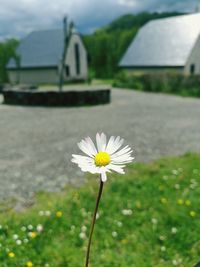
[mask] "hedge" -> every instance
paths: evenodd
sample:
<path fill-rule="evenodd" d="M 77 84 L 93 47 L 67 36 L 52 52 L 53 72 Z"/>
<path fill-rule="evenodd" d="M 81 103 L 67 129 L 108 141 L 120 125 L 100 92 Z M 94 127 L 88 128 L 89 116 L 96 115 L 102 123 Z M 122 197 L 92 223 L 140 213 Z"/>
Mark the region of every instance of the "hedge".
<path fill-rule="evenodd" d="M 144 91 L 151 92 L 160 92 L 176 94 L 184 96 L 200 97 L 200 75 L 187 75 L 176 73 L 150 73 L 139 75 L 129 75 L 124 72 L 121 72 L 116 76 L 114 81 L 113 86 L 117 87 L 126 88 Z"/>

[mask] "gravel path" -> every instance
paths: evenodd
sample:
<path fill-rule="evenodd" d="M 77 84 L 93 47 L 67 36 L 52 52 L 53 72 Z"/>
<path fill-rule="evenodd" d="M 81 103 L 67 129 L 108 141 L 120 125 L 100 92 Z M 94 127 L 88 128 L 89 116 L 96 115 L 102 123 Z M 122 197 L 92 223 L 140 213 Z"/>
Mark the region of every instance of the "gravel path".
<path fill-rule="evenodd" d="M 188 151 L 200 151 L 200 100 L 196 99 L 164 95 L 144 93 L 117 89 L 112 89 L 112 103 L 109 105 L 92 107 L 76 108 L 35 108 L 0 105 L 0 200 L 11 197 L 18 198 L 30 198 L 34 192 L 42 190 L 53 191 L 60 190 L 67 183 L 76 183 L 84 178 L 82 173 L 70 162 L 71 154 L 78 152 L 76 144 L 83 137 L 89 135 L 93 137 L 97 131 L 103 131 L 108 134 L 119 135 L 123 136 L 130 145 L 134 147 L 136 159 L 138 161 L 147 161 L 158 158 L 165 155 L 173 155 L 182 154 Z"/>

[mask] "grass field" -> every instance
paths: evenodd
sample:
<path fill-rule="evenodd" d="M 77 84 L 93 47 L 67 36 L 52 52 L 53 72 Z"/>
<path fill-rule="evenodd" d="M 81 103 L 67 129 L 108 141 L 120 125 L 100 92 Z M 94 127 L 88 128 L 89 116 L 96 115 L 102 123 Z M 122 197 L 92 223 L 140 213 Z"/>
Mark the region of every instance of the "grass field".
<path fill-rule="evenodd" d="M 93 79 L 91 83 L 89 85 L 87 82 L 73 83 L 65 83 L 63 86 L 63 90 L 65 91 L 73 89 L 81 88 L 87 90 L 93 89 L 96 88 L 104 88 L 111 87 L 113 83 L 113 79 Z M 38 89 L 41 91 L 50 91 L 48 90 L 54 91 L 58 91 L 58 85 L 56 84 L 42 84 L 44 85 L 40 85 Z"/>
<path fill-rule="evenodd" d="M 188 153 L 184 156 L 175 158 L 165 158 L 149 164 L 133 164 L 128 167 L 126 175 L 111 175 L 105 185 L 95 228 L 91 257 L 91 267 L 169 267 L 176 266 L 193 267 L 200 259 L 200 190 L 199 186 L 200 178 L 200 155 Z M 89 177 L 88 183 L 80 188 L 67 188 L 61 193 L 41 193 L 37 196 L 36 204 L 23 212 L 6 211 L 0 215 L 0 267 L 7 267 L 39 266 L 48 267 L 83 267 L 89 229 L 96 196 L 98 189 L 98 181 L 92 177 Z"/>

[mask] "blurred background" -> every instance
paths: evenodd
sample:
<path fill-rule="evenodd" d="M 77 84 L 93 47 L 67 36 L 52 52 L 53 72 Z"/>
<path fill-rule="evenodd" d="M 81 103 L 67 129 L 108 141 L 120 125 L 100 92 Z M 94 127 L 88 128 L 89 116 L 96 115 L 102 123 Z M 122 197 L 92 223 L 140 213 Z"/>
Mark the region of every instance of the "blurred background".
<path fill-rule="evenodd" d="M 200 2 L 196 0 L 101 0 L 59 0 L 50 2 L 46 0 L 1 0 L 0 18 L 0 199 L 2 212 L 0 230 L 0 265 L 5 266 L 71 266 L 83 266 L 82 261 L 85 253 L 92 210 L 97 188 L 91 177 L 81 171 L 71 163 L 71 154 L 80 153 L 76 144 L 83 138 L 89 136 L 94 139 L 97 132 L 104 132 L 109 136 L 122 136 L 133 149 L 135 163 L 129 167 L 122 181 L 119 176 L 111 175 L 111 180 L 107 190 L 107 203 L 114 202 L 110 212 L 110 206 L 106 203 L 102 204 L 98 232 L 100 239 L 96 238 L 97 243 L 92 260 L 94 266 L 144 267 L 153 266 L 194 266 L 199 260 L 199 236 L 197 230 L 191 233 L 190 228 L 197 229 L 199 217 L 199 186 L 200 172 L 199 168 L 200 134 Z M 63 238 L 64 232 L 69 236 L 67 241 Z"/>

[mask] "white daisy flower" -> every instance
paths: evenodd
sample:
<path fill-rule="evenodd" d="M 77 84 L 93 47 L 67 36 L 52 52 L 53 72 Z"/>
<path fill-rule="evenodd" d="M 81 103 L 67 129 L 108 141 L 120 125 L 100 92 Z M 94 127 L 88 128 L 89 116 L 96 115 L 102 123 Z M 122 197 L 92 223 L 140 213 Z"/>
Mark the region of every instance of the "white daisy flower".
<path fill-rule="evenodd" d="M 97 146 L 96 147 L 90 137 L 87 137 L 80 142 L 77 146 L 88 156 L 76 155 L 72 154 L 72 162 L 76 163 L 80 167 L 83 172 L 89 172 L 93 174 L 97 173 L 101 175 L 102 182 L 104 182 L 108 179 L 106 173 L 109 172 L 114 171 L 118 173 L 124 174 L 124 170 L 125 164 L 130 163 L 134 159 L 131 155 L 132 151 L 128 145 L 120 149 L 124 141 L 123 139 L 118 136 L 117 137 L 111 136 L 107 143 L 106 134 L 102 133 L 101 134 L 97 133 L 96 136 L 96 142 Z"/>

